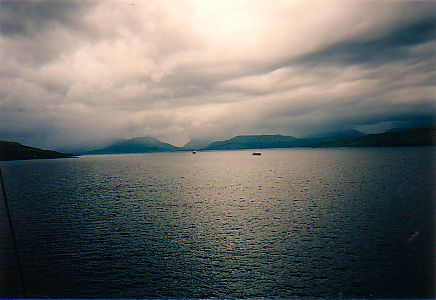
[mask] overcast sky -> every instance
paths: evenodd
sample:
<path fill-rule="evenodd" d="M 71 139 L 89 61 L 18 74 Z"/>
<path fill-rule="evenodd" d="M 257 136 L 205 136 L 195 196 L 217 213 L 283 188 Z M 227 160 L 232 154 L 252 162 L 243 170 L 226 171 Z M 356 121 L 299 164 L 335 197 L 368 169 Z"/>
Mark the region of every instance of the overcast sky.
<path fill-rule="evenodd" d="M 152 136 L 180 146 L 192 138 L 227 138 L 241 134 L 284 134 L 298 136 L 331 130 L 352 128 L 373 132 L 397 127 L 433 124 L 436 89 L 436 2 L 376 1 L 303 1 L 257 0 L 139 1 L 0 1 L 0 139 L 14 140 L 35 146 L 51 148 L 95 146 L 117 138 Z"/>

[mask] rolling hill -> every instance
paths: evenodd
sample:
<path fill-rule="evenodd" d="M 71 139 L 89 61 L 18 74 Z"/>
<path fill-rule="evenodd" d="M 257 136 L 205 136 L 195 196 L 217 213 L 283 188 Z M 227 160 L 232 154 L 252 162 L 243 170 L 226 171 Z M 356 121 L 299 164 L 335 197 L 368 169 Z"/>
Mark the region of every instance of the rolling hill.
<path fill-rule="evenodd" d="M 0 161 L 19 160 L 42 159 L 67 158 L 74 157 L 74 155 L 72 154 L 40 149 L 38 148 L 23 145 L 17 142 L 5 141 L 0 141 Z"/>
<path fill-rule="evenodd" d="M 104 148 L 85 152 L 83 154 L 89 155 L 94 154 L 117 154 L 140 153 L 159 152 L 176 151 L 180 149 L 180 148 L 167 143 L 162 142 L 155 138 L 149 137 L 136 137 L 136 138 L 120 140 Z"/>
<path fill-rule="evenodd" d="M 386 132 L 378 134 L 370 134 L 357 138 L 329 143 L 322 144 L 321 147 L 403 147 L 426 146 L 436 146 L 436 126 L 431 127 L 402 130 L 390 130 Z"/>
<path fill-rule="evenodd" d="M 277 148 L 284 148 L 297 147 L 302 145 L 302 141 L 296 137 L 280 135 L 245 135 L 243 136 L 237 136 L 232 138 L 228 140 L 214 142 L 207 146 L 206 150 L 225 150 L 248 149 L 254 149 Z"/>
<path fill-rule="evenodd" d="M 337 142 L 342 141 L 349 140 L 366 136 L 366 134 L 359 131 L 352 129 L 348 129 L 350 130 L 344 130 L 322 133 L 322 134 L 307 136 L 302 139 L 303 140 L 305 145 L 308 146 L 315 146 L 322 145 L 328 143 Z"/>

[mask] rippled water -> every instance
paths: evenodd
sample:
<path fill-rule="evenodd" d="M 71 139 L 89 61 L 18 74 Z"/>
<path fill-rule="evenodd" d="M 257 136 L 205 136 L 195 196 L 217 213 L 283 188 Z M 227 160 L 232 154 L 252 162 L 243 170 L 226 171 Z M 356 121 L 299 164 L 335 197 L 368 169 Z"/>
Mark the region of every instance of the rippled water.
<path fill-rule="evenodd" d="M 91 156 L 74 159 L 9 162 L 2 165 L 22 258 L 26 285 L 30 296 L 37 297 L 236 297 L 240 298 L 259 297 L 432 297 L 434 292 L 434 148 L 399 149 L 303 149 L 263 151 L 263 156 L 252 156 L 250 151 L 151 154 L 139 155 Z M 1 213 L 1 296 L 19 296 L 16 269 L 2 206 Z"/>

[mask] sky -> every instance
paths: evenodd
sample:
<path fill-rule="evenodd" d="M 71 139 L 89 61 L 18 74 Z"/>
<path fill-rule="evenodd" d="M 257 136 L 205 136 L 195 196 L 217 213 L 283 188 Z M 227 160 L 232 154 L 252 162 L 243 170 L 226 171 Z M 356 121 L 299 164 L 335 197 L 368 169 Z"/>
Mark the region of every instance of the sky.
<path fill-rule="evenodd" d="M 150 136 L 181 146 L 192 138 L 211 139 L 224 139 L 243 134 L 282 134 L 300 137 L 321 132 L 354 128 L 366 132 L 380 132 L 393 127 L 416 127 L 434 124 L 436 105 L 436 1 L 351 1 L 213 0 L 81 1 L 14 1 L 0 0 L 0 140 L 13 140 L 34 146 L 55 149 L 73 149 L 98 147 L 115 139 Z"/>

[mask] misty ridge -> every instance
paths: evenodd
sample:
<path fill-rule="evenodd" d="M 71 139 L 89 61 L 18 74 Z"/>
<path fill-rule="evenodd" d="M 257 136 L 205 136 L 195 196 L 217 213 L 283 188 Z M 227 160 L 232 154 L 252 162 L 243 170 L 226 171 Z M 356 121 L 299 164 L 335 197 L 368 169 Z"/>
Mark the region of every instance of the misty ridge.
<path fill-rule="evenodd" d="M 240 135 L 227 140 L 210 142 L 198 140 L 192 140 L 182 147 L 178 147 L 161 141 L 155 138 L 147 137 L 140 137 L 118 141 L 104 148 L 85 152 L 81 154 L 112 154 L 175 151 L 208 150 L 230 150 L 292 148 L 297 147 L 385 147 L 430 146 L 436 145 L 436 126 L 426 128 L 410 129 L 406 130 L 392 129 L 380 134 L 366 134 L 356 130 L 348 130 L 331 132 L 300 138 L 278 134 L 274 135 Z"/>
<path fill-rule="evenodd" d="M 0 160 L 42 159 L 61 158 L 69 158 L 78 155 L 121 154 L 185 151 L 202 150 L 206 151 L 219 150 L 270 149 L 305 147 L 400 147 L 436 146 L 436 126 L 432 126 L 425 128 L 419 128 L 403 130 L 399 129 L 392 129 L 380 134 L 366 134 L 356 130 L 348 130 L 331 132 L 299 138 L 291 136 L 279 135 L 240 135 L 227 140 L 219 141 L 192 140 L 182 147 L 178 147 L 161 141 L 152 137 L 139 137 L 128 139 L 120 139 L 103 148 L 85 151 L 73 154 L 41 149 L 23 145 L 16 142 L 0 141 Z"/>

